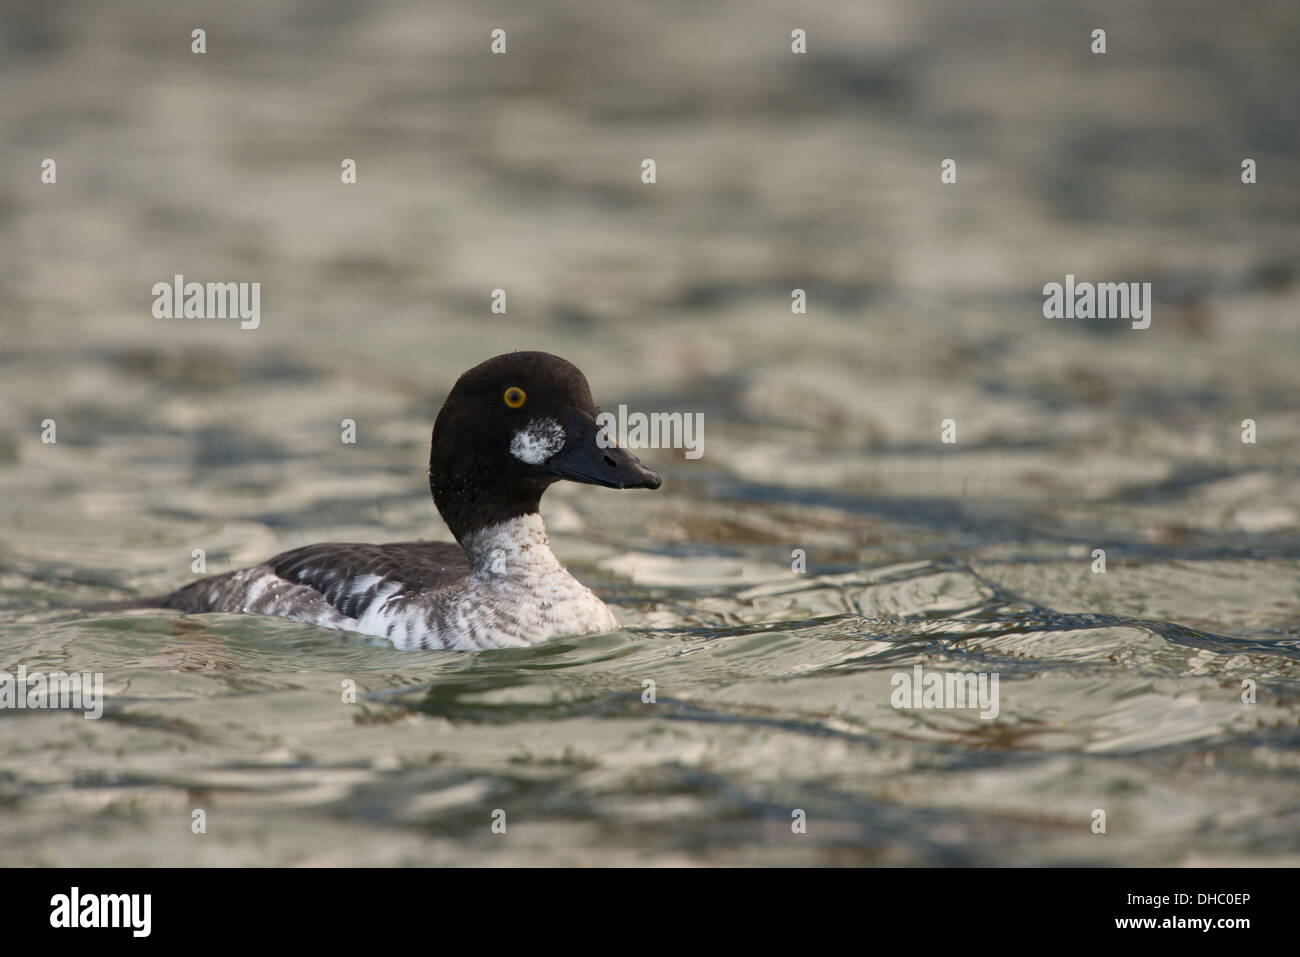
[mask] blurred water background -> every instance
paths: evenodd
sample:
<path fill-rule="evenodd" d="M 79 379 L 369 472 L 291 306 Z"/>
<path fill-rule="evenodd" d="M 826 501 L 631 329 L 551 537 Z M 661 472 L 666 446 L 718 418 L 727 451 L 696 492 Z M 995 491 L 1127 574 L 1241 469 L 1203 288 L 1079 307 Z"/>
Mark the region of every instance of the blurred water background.
<path fill-rule="evenodd" d="M 101 721 L 64 712 L 0 710 L 0 864 L 1300 864 L 1300 282 L 1300 6 L 1279 2 L 713 2 L 130 2 L 6 2 L 0 26 L 0 671 L 103 671 L 108 699 Z M 518 651 L 401 653 L 355 636 L 273 619 L 147 611 L 86 614 L 76 604 L 165 592 L 188 581 L 195 547 L 217 573 L 311 541 L 448 538 L 426 491 L 427 440 L 436 410 L 460 371 L 511 348 L 552 350 L 581 366 L 602 406 L 705 413 L 705 456 L 646 451 L 666 482 L 656 494 L 556 486 L 542 504 L 557 555 L 616 608 L 627 629 Z M 1043 319 L 1041 289 L 1065 278 L 1153 283 L 1153 325 Z M 261 327 L 152 317 L 152 284 L 185 278 L 262 283 Z M 891 677 L 914 667 L 1000 674 L 999 716 L 892 708 Z M 490 314 L 491 289 L 507 289 L 508 315 Z M 488 53 L 491 29 L 506 30 L 507 54 Z M 791 29 L 807 30 L 808 54 L 790 53 Z M 958 183 L 939 184 L 942 159 L 956 159 Z M 1093 28 L 1107 29 L 1108 53 L 1089 52 Z M 1244 157 L 1258 162 L 1258 184 L 1240 183 Z M 808 314 L 791 314 L 793 288 L 807 290 Z M 339 183 L 344 158 L 357 161 L 357 184 Z M 191 834 L 192 809 L 207 811 L 207 834 Z M 57 184 L 40 183 L 44 158 L 57 160 Z M 340 442 L 342 419 L 357 421 L 357 444 Z M 206 29 L 207 53 L 191 54 L 192 29 Z M 640 182 L 645 157 L 657 160 L 657 184 Z M 957 444 L 938 441 L 946 418 L 957 421 Z"/>

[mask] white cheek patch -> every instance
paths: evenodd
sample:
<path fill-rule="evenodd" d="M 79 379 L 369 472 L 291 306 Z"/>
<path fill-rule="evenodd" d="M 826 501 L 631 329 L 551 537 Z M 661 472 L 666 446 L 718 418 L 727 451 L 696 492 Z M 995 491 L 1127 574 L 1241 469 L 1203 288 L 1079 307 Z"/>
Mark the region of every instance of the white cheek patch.
<path fill-rule="evenodd" d="M 530 422 L 526 428 L 516 433 L 511 442 L 509 451 L 517 459 L 531 465 L 540 465 L 563 448 L 566 441 L 566 430 L 554 419 L 547 417 L 541 417 Z"/>

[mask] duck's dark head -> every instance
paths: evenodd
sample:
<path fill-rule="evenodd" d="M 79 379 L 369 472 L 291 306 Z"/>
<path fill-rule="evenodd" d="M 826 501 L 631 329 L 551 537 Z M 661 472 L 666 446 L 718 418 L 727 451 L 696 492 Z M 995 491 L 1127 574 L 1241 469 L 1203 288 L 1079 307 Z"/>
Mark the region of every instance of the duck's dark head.
<path fill-rule="evenodd" d="M 585 377 L 579 369 L 562 358 L 543 352 L 516 352 L 494 357 L 467 371 L 458 379 L 437 417 L 433 431 L 429 473 L 431 490 L 438 510 L 458 540 L 470 533 L 516 516 L 536 512 L 543 492 L 554 482 L 563 479 L 615 488 L 659 488 L 662 478 L 621 447 L 602 448 L 597 441 L 596 409 Z"/>

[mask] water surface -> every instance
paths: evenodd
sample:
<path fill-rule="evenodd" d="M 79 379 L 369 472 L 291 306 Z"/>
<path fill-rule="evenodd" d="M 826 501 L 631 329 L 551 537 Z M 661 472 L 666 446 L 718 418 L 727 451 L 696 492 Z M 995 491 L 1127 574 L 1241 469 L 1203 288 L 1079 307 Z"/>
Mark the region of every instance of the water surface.
<path fill-rule="evenodd" d="M 542 19 L 530 5 L 376 3 L 322 8 L 227 2 L 204 10 L 210 53 L 188 52 L 195 13 L 161 3 L 23 7 L 0 27 L 0 169 L 0 410 L 0 671 L 102 671 L 108 698 L 100 721 L 56 712 L 0 711 L 0 864 L 1300 864 L 1300 335 L 1300 187 L 1295 96 L 1300 35 L 1294 4 L 1095 3 L 1054 11 L 1033 3 L 801 6 L 811 54 L 789 55 L 790 13 L 780 4 L 558 6 Z M 705 414 L 705 456 L 647 450 L 666 482 L 656 493 L 559 486 L 542 503 L 557 555 L 616 608 L 625 630 L 512 651 L 408 653 L 365 638 L 274 619 L 145 611 L 81 613 L 75 605 L 164 592 L 191 580 L 194 548 L 217 573 L 308 542 L 447 538 L 425 484 L 430 425 L 457 374 L 513 347 L 552 350 L 584 368 L 601 405 Z M 261 328 L 152 318 L 150 287 L 174 276 L 264 283 Z M 1041 286 L 1065 277 L 1154 283 L 1152 328 L 1043 319 Z M 999 713 L 893 708 L 892 678 L 925 670 L 999 675 Z M 1082 39 L 1096 21 L 1108 25 L 1113 52 L 1093 59 Z M 505 25 L 509 55 L 486 55 L 488 30 Z M 58 186 L 39 184 L 39 159 L 58 158 Z M 958 158 L 958 185 L 938 184 L 939 161 Z M 1241 156 L 1259 161 L 1260 183 L 1239 183 Z M 509 290 L 507 317 L 487 309 L 495 287 Z M 358 184 L 338 183 L 343 157 L 358 160 Z M 660 164 L 654 188 L 639 183 L 644 156 Z M 794 287 L 808 291 L 809 313 L 790 313 Z M 341 420 L 356 420 L 358 443 L 340 442 Z M 957 444 L 939 442 L 943 419 L 956 421 Z M 57 444 L 40 442 L 44 419 L 57 421 Z"/>

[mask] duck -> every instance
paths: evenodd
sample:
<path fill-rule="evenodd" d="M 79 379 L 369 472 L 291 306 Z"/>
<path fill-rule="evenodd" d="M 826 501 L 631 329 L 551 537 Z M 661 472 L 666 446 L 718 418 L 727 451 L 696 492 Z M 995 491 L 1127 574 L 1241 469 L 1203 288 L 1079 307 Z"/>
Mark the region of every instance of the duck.
<path fill-rule="evenodd" d="M 541 497 L 552 484 L 563 480 L 617 489 L 659 489 L 662 478 L 601 430 L 587 378 L 574 364 L 546 352 L 524 351 L 492 357 L 462 374 L 451 389 L 433 425 L 428 475 L 433 502 L 456 542 L 412 541 L 383 544 L 329 543 L 307 545 L 277 555 L 258 565 L 198 580 L 163 597 L 155 606 L 187 613 L 229 612 L 280 617 L 386 639 L 399 649 L 478 651 L 529 646 L 555 638 L 613 631 L 621 627 L 611 608 L 566 570 L 552 551 L 539 510 Z"/>

